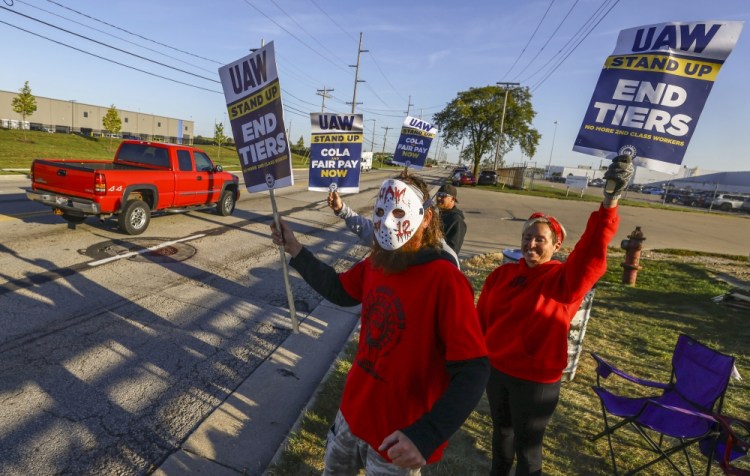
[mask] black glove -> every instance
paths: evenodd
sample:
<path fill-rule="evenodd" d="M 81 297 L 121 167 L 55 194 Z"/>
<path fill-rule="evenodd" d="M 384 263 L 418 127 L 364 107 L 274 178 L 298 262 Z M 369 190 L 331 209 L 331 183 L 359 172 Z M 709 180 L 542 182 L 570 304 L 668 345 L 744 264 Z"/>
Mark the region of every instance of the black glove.
<path fill-rule="evenodd" d="M 604 196 L 612 200 L 618 200 L 631 179 L 634 172 L 631 155 L 623 154 L 614 158 L 603 177 L 606 181 L 604 189 Z"/>

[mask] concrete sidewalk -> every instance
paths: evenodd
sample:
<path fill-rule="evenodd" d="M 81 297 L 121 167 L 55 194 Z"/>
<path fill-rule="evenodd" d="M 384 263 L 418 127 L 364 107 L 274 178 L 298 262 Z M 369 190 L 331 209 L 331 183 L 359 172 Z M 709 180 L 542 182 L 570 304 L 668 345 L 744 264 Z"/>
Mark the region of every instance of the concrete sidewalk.
<path fill-rule="evenodd" d="M 360 307 L 342 308 L 324 301 L 300 323 L 299 334 L 291 334 L 278 349 L 260 366 L 217 408 L 205 420 L 188 438 L 153 474 L 160 476 L 195 475 L 227 476 L 246 475 L 261 475 L 271 462 L 316 392 L 321 382 L 358 324 Z"/>

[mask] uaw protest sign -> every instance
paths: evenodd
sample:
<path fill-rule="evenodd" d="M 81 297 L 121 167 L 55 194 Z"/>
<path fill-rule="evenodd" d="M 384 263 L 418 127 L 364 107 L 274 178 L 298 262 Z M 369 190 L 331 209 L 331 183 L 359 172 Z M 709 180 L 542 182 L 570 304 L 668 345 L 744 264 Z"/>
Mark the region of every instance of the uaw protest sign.
<path fill-rule="evenodd" d="M 585 115 L 573 148 L 574 151 L 611 159 L 620 154 L 627 153 L 634 157 L 636 165 L 668 173 L 675 173 L 679 168 L 705 103 L 720 70 L 736 43 L 744 23 L 737 21 L 703 21 L 666 23 L 642 26 L 621 31 L 613 54 L 607 58 Z"/>
<path fill-rule="evenodd" d="M 291 186 L 294 182 L 291 165 L 291 154 L 284 124 L 281 90 L 276 65 L 273 41 L 245 57 L 219 68 L 219 73 L 226 101 L 228 114 L 246 186 L 249 192 L 258 192 Z"/>
<path fill-rule="evenodd" d="M 323 191 L 336 190 L 343 193 L 354 193 L 359 192 L 360 165 L 361 161 L 363 137 L 363 114 L 354 114 L 311 113 L 311 135 L 309 181 L 308 189 L 314 191 Z"/>
<path fill-rule="evenodd" d="M 424 167 L 429 149 L 432 141 L 437 134 L 437 128 L 431 124 L 418 118 L 407 116 L 403 123 L 400 136 L 396 148 L 393 159 L 393 164 L 403 165 L 417 169 L 420 169 Z"/>

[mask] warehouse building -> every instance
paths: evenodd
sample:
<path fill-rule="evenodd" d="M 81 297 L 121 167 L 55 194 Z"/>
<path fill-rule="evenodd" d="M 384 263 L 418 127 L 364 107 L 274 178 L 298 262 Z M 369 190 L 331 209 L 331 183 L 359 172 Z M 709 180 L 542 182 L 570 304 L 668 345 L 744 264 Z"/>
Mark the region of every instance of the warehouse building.
<path fill-rule="evenodd" d="M 102 121 L 110 106 L 91 105 L 72 100 L 64 100 L 35 96 L 37 106 L 37 110 L 24 122 L 19 114 L 13 111 L 12 101 L 19 93 L 0 90 L 0 127 L 5 128 L 45 131 L 52 133 L 74 133 L 91 137 L 109 137 L 109 133 L 103 130 Z M 186 120 L 131 111 L 117 109 L 122 125 L 121 131 L 113 137 L 192 145 L 194 134 L 194 122 Z"/>

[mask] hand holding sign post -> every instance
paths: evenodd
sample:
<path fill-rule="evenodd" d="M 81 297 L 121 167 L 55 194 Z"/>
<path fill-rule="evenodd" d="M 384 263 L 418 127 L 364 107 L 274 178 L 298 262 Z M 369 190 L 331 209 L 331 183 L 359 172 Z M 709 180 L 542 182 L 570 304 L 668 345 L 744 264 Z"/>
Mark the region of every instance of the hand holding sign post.
<path fill-rule="evenodd" d="M 741 21 L 706 21 L 708 22 L 666 23 L 642 26 L 621 31 L 613 55 L 607 58 L 572 150 L 605 158 L 628 154 L 634 159 L 636 165 L 671 174 L 678 171 L 704 105 L 720 69 L 736 43 L 743 26 Z"/>
<path fill-rule="evenodd" d="M 288 138 L 285 131 L 281 98 L 281 89 L 276 68 L 274 44 L 271 42 L 247 56 L 219 68 L 219 72 L 227 105 L 227 109 L 246 186 L 249 192 L 270 191 L 274 222 L 280 230 L 280 222 L 275 200 L 274 189 L 294 185 L 294 179 L 291 164 L 291 155 Z M 298 325 L 283 246 L 279 248 L 293 331 L 298 333 Z"/>

